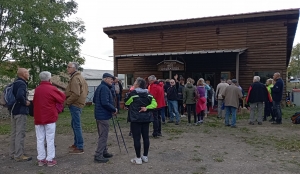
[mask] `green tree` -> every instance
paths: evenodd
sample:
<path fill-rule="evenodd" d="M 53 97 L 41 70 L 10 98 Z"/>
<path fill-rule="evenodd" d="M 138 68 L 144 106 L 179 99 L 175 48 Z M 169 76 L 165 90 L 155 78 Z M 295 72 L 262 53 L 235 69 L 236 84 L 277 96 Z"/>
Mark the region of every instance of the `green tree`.
<path fill-rule="evenodd" d="M 17 1 L 21 3 L 17 9 L 16 18 L 18 19 L 10 29 L 11 31 L 10 38 L 12 45 L 7 53 L 15 60 L 15 64 L 21 67 L 29 68 L 32 79 L 30 83 L 31 87 L 35 87 L 39 81 L 38 74 L 42 71 L 49 71 L 53 74 L 59 75 L 60 73 L 65 71 L 67 62 L 75 61 L 80 64 L 84 64 L 84 58 L 79 55 L 80 50 L 80 46 L 85 40 L 79 35 L 86 31 L 83 23 L 80 19 L 70 20 L 69 17 L 77 12 L 78 4 L 72 0 L 67 1 L 65 0 L 25 0 L 23 1 Z"/>
<path fill-rule="evenodd" d="M 298 43 L 298 44 L 294 46 L 292 51 L 291 58 L 288 68 L 288 72 L 290 72 L 292 76 L 298 76 L 296 77 L 300 78 L 300 43 Z"/>

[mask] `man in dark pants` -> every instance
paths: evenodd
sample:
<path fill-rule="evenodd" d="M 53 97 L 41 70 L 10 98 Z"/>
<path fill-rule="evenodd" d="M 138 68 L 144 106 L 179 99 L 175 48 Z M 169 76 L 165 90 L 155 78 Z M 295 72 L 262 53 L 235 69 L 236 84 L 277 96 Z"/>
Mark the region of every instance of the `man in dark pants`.
<path fill-rule="evenodd" d="M 154 121 L 153 122 L 153 137 L 155 137 L 162 136 L 161 131 L 161 110 L 164 106 L 165 108 L 165 103 L 164 94 L 163 83 L 158 82 L 155 76 L 153 75 L 152 75 L 148 77 L 149 84 L 151 84 L 148 87 L 148 91 L 155 99 L 157 103 L 157 110 L 156 108 L 153 112 Z"/>
<path fill-rule="evenodd" d="M 273 76 L 273 82 L 275 82 L 274 86 L 271 89 L 271 93 L 273 101 L 273 114 L 276 119 L 274 118 L 272 119 L 276 121 L 271 124 L 282 124 L 282 115 L 280 101 L 281 103 L 283 93 L 284 83 L 281 77 L 279 72 L 275 72 Z"/>
<path fill-rule="evenodd" d="M 113 155 L 107 152 L 107 143 L 109 128 L 109 119 L 113 118 L 112 117 L 112 114 L 117 114 L 118 111 L 116 107 L 115 109 L 113 97 L 111 91 L 112 85 L 114 78 L 115 77 L 108 73 L 104 73 L 103 75 L 103 79 L 101 83 L 97 88 L 94 94 L 93 101 L 95 105 L 94 113 L 97 125 L 98 134 L 99 136 L 98 141 L 98 145 L 95 153 L 94 160 L 95 162 L 104 163 L 109 162 L 108 158 L 112 157 Z"/>

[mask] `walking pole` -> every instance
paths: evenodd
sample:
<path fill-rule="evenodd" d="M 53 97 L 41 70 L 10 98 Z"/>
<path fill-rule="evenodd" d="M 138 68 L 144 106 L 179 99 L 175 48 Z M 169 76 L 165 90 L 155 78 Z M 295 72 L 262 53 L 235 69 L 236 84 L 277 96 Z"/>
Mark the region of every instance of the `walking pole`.
<path fill-rule="evenodd" d="M 128 155 L 128 152 L 124 138 L 121 130 L 120 125 L 117 119 L 116 118 L 116 121 L 118 125 L 120 132 L 124 145 L 125 148 Z M 117 118 L 117 116 L 115 117 Z"/>
<path fill-rule="evenodd" d="M 113 117 L 115 116 L 112 116 L 112 119 L 115 132 L 118 144 L 120 152 L 121 152 L 120 144 L 119 141 L 118 136 L 116 130 L 115 123 L 114 122 L 114 118 Z"/>

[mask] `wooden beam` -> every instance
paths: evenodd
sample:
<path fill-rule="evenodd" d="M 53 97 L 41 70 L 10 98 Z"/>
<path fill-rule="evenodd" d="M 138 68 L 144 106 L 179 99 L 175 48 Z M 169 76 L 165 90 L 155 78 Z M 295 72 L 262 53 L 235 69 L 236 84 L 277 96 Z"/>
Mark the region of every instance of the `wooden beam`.
<path fill-rule="evenodd" d="M 236 79 L 239 83 L 239 53 L 237 53 L 236 56 Z"/>

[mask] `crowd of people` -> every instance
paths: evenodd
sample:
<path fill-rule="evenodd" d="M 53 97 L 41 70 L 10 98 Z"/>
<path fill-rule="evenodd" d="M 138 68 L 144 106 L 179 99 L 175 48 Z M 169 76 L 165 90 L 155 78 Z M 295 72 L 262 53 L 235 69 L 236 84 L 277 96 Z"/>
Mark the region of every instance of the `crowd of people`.
<path fill-rule="evenodd" d="M 132 87 L 124 99 L 125 106 L 128 110 L 128 120 L 130 123 L 130 134 L 133 139 L 136 157 L 130 160 L 135 164 L 141 164 L 148 161 L 148 152 L 150 144 L 149 137 L 149 126 L 152 121 L 153 129 L 152 136 L 155 138 L 162 136 L 161 124 L 172 124 L 179 125 L 182 117 L 187 112 L 188 126 L 195 125 L 200 125 L 204 123 L 204 119 L 215 104 L 218 106 L 218 118 L 225 118 L 225 126 L 230 126 L 236 129 L 236 115 L 237 111 L 240 107 L 244 94 L 243 90 L 238 84 L 237 79 L 227 80 L 222 78 L 215 91 L 209 82 L 201 78 L 196 81 L 190 77 L 186 80 L 181 76 L 178 80 L 178 75 L 174 75 L 174 79 L 158 80 L 153 74 L 146 78 L 137 78 Z M 26 122 L 29 106 L 33 107 L 33 112 L 37 143 L 37 154 L 38 166 L 53 166 L 57 164 L 55 157 L 55 146 L 54 142 L 55 138 L 56 122 L 58 119 L 58 114 L 62 111 L 64 106 L 68 106 L 71 114 L 71 125 L 74 136 L 74 142 L 69 148 L 69 154 L 84 154 L 84 142 L 81 125 L 81 117 L 82 109 L 85 105 L 88 88 L 86 81 L 78 70 L 78 64 L 74 62 L 70 62 L 67 67 L 67 71 L 70 76 L 69 82 L 65 92 L 61 92 L 51 84 L 51 73 L 45 70 L 39 74 L 40 82 L 35 91 L 33 102 L 28 101 L 27 94 L 29 75 L 29 71 L 23 68 L 19 68 L 17 74 L 18 78 L 14 81 L 13 92 L 16 101 L 14 105 L 8 109 L 11 111 L 11 126 L 10 157 L 16 161 L 28 161 L 33 159 L 24 154 L 24 142 L 26 126 Z M 98 134 L 98 143 L 95 151 L 94 158 L 94 162 L 105 163 L 114 155 L 108 152 L 107 143 L 109 131 L 109 120 L 120 112 L 120 102 L 122 99 L 122 86 L 118 79 L 109 73 L 104 73 L 100 84 L 94 93 L 93 102 L 95 106 L 94 113 Z M 275 124 L 282 124 L 280 103 L 282 99 L 283 88 L 284 84 L 279 73 L 275 73 L 272 79 L 268 79 L 265 85 L 260 82 L 260 76 L 254 76 L 252 85 L 249 88 L 246 102 L 250 104 L 250 118 L 249 124 L 254 125 L 256 120 L 259 126 L 271 115 L 270 121 Z M 141 136 L 143 140 L 143 154 L 141 154 Z M 193 114 L 193 124 L 190 122 Z M 255 120 L 255 112 L 258 116 Z M 265 107 L 263 116 L 263 105 Z M 231 122 L 229 118 L 231 114 Z"/>

